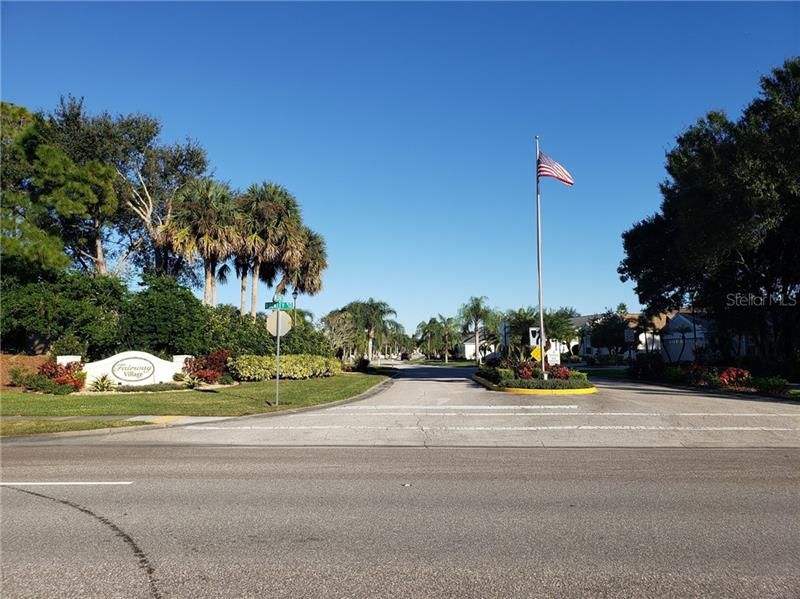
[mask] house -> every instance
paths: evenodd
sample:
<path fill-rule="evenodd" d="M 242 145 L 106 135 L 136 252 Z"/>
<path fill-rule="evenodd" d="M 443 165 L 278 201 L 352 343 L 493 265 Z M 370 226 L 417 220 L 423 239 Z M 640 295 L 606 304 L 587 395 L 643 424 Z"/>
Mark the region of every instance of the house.
<path fill-rule="evenodd" d="M 627 357 L 632 359 L 638 353 L 661 350 L 660 336 L 658 332 L 664 325 L 669 317 L 665 314 L 650 318 L 648 330 L 639 330 L 639 323 L 642 315 L 638 313 L 627 313 L 623 315 L 628 324 L 631 333 L 626 333 L 626 340 L 628 344 Z M 578 332 L 578 336 L 569 343 L 573 354 L 582 355 L 603 355 L 609 353 L 609 348 L 594 348 L 591 343 L 591 323 L 602 317 L 602 314 L 591 314 L 577 317 L 570 319 Z"/>
<path fill-rule="evenodd" d="M 456 357 L 468 360 L 474 360 L 476 356 L 475 349 L 475 338 L 474 334 L 467 334 L 462 337 L 456 348 L 455 353 Z M 497 350 L 496 347 L 492 342 L 487 345 L 483 331 L 480 332 L 479 342 L 481 355 L 484 356 Z"/>

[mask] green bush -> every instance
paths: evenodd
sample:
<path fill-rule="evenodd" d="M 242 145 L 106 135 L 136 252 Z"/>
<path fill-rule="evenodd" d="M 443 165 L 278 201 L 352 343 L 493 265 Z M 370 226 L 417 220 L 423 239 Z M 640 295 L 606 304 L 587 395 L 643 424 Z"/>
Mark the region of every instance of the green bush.
<path fill-rule="evenodd" d="M 763 393 L 781 395 L 786 393 L 789 388 L 789 384 L 787 380 L 781 377 L 775 376 L 771 377 L 753 377 L 749 383 L 759 392 Z"/>
<path fill-rule="evenodd" d="M 569 379 L 574 380 L 588 381 L 588 377 L 587 373 L 575 370 L 571 370 L 569 374 Z"/>
<path fill-rule="evenodd" d="M 70 336 L 79 341 L 81 350 L 86 343 L 86 351 L 66 352 L 66 354 L 78 354 L 91 359 L 106 357 L 120 349 L 120 318 L 129 294 L 124 284 L 116 277 L 96 277 L 78 273 L 67 273 L 49 281 L 45 280 L 33 283 L 21 284 L 12 277 L 3 277 L 2 284 L 3 309 L 0 330 L 3 339 L 4 351 L 27 351 L 31 340 L 37 338 L 47 342 L 56 342 Z"/>
<path fill-rule="evenodd" d="M 67 332 L 50 345 L 49 352 L 52 356 L 63 356 L 72 355 L 84 357 L 88 354 L 88 342 L 80 340 L 73 332 Z"/>
<path fill-rule="evenodd" d="M 578 378 L 562 379 L 551 379 L 545 380 L 544 379 L 521 379 L 503 380 L 501 386 L 508 388 L 535 389 L 574 389 L 591 388 L 593 385 L 586 380 Z"/>
<path fill-rule="evenodd" d="M 477 376 L 491 382 L 496 384 L 500 382 L 500 375 L 497 368 L 484 365 L 478 367 Z M 513 370 L 511 370 L 512 376 L 510 378 L 514 379 Z M 503 369 L 505 370 L 509 370 L 511 369 Z"/>
<path fill-rule="evenodd" d="M 162 383 L 136 386 L 132 385 L 126 385 L 118 386 L 114 389 L 119 392 L 127 392 L 131 393 L 140 392 L 149 392 L 168 391 L 185 389 L 187 388 L 185 384 L 176 383 L 172 382 L 173 383 Z"/>
<path fill-rule="evenodd" d="M 76 389 L 71 385 L 57 383 L 52 379 L 45 375 L 39 374 L 31 374 L 23 372 L 22 376 L 17 376 L 15 384 L 32 391 L 36 391 L 56 395 L 65 395 L 71 393 Z"/>
<path fill-rule="evenodd" d="M 305 379 L 319 377 L 333 376 L 341 372 L 341 364 L 339 360 L 334 358 L 313 355 L 297 354 L 281 355 L 281 378 L 292 379 Z M 262 381 L 276 378 L 276 361 L 274 356 L 243 355 L 229 360 L 228 367 L 233 377 L 241 381 Z"/>
<path fill-rule="evenodd" d="M 153 353 L 205 355 L 209 352 L 210 334 L 206 309 L 190 290 L 182 287 L 172 279 L 165 277 L 145 276 L 143 282 L 148 288 L 134 294 L 125 307 L 125 312 L 121 324 L 123 341 L 126 347 Z"/>
<path fill-rule="evenodd" d="M 511 380 L 515 378 L 514 374 L 514 370 L 511 368 L 497 368 L 496 370 L 497 376 L 499 381 L 507 380 Z"/>

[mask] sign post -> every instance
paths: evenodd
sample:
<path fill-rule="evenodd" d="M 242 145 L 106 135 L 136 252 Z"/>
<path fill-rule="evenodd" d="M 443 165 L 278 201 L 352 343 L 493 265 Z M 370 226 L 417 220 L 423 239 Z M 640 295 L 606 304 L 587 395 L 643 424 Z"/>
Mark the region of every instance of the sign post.
<path fill-rule="evenodd" d="M 290 316 L 282 312 L 282 310 L 276 309 L 267 317 L 267 327 L 269 332 L 277 338 L 276 351 L 276 405 L 279 405 L 280 375 L 280 341 L 282 336 L 288 333 L 291 329 L 293 324 Z M 278 304 L 281 302 L 272 302 Z"/>

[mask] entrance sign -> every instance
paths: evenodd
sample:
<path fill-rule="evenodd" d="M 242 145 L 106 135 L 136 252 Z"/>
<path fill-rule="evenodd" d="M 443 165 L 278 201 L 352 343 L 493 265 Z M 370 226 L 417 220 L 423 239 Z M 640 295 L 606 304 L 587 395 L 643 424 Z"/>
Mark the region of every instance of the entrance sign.
<path fill-rule="evenodd" d="M 93 381 L 103 376 L 107 376 L 117 385 L 138 386 L 172 382 L 175 374 L 181 372 L 185 362 L 189 355 L 175 355 L 171 361 L 164 360 L 146 352 L 132 351 L 126 351 L 99 361 L 84 364 L 83 370 L 86 374 L 86 386 L 89 387 Z M 80 356 L 57 356 L 57 363 L 64 364 L 81 360 Z"/>

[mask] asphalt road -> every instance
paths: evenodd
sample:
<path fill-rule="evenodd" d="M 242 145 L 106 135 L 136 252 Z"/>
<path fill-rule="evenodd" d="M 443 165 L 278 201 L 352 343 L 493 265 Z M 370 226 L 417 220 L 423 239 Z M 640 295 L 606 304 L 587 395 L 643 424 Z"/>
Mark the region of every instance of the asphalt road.
<path fill-rule="evenodd" d="M 302 413 L 241 418 L 160 429 L 118 429 L 110 433 L 30 439 L 10 439 L 5 444 L 150 445 L 335 446 L 516 447 L 800 447 L 800 403 L 767 401 L 622 381 L 597 382 L 600 392 L 594 395 L 560 396 L 514 395 L 489 391 L 469 379 L 471 369 L 404 366 L 388 388 L 362 401 Z"/>
<path fill-rule="evenodd" d="M 1 592 L 4 597 L 324 597 L 328 598 L 657 597 L 800 597 L 800 404 L 737 398 L 621 382 L 603 383 L 597 396 L 527 397 L 489 392 L 468 380 L 464 369 L 408 368 L 388 388 L 361 401 L 293 415 L 259 416 L 167 428 L 3 440 L 0 496 Z"/>
<path fill-rule="evenodd" d="M 118 486 L 5 486 L 1 488 L 2 597 L 329 597 L 333 598 L 652 597 L 800 597 L 800 450 L 654 449 L 560 449 L 149 447 L 5 446 L 2 457 L 4 484 L 38 481 L 119 481 L 132 483 Z"/>

